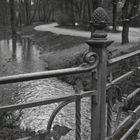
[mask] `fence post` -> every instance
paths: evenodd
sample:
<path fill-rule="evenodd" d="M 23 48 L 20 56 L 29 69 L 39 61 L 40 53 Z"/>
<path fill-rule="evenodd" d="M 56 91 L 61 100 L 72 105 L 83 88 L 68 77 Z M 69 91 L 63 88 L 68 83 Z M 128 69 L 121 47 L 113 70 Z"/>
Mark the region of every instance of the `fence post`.
<path fill-rule="evenodd" d="M 91 35 L 91 39 L 87 41 L 87 43 L 90 47 L 90 50 L 96 52 L 98 55 L 100 60 L 97 69 L 97 95 L 96 99 L 94 98 L 91 99 L 91 140 L 105 140 L 105 119 L 106 99 L 106 86 L 107 68 L 107 46 L 108 46 L 114 41 L 111 41 L 107 40 L 107 34 L 102 30 L 106 27 L 107 27 L 108 22 L 108 18 L 107 14 L 103 8 L 99 7 L 94 11 L 92 19 L 93 17 L 92 26 L 97 30 Z"/>

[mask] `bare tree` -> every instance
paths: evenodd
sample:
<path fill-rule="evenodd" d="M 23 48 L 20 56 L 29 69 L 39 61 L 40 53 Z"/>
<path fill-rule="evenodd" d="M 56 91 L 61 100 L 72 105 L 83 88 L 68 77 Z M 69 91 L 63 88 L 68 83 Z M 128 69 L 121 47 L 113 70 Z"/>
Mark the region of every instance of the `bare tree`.
<path fill-rule="evenodd" d="M 139 5 L 137 0 L 125 0 L 124 5 L 122 9 L 122 22 L 123 26 L 122 37 L 122 44 L 129 43 L 129 27 L 132 20 L 138 16 L 139 16 L 138 11 Z"/>
<path fill-rule="evenodd" d="M 12 35 L 15 36 L 16 34 L 15 20 L 15 11 L 14 0 L 10 0 L 9 3 L 10 1 L 10 10 L 11 18 L 10 22 L 11 20 L 11 25 Z"/>
<path fill-rule="evenodd" d="M 116 26 L 117 13 L 117 8 L 118 0 L 112 0 L 113 12 L 113 31 L 116 32 L 117 24 Z"/>
<path fill-rule="evenodd" d="M 8 25 L 9 24 L 8 20 L 8 16 L 9 12 L 8 9 L 8 4 L 6 0 L 0 0 L 0 24 L 4 25 Z"/>
<path fill-rule="evenodd" d="M 14 52 L 15 52 L 16 48 L 16 41 L 17 37 L 15 23 L 15 9 L 14 0 L 10 0 L 9 3 L 10 3 L 10 7 L 11 21 L 10 19 L 11 23 L 12 37 L 12 45 Z M 15 57 L 15 53 L 14 54 L 13 52 L 13 57 Z"/>

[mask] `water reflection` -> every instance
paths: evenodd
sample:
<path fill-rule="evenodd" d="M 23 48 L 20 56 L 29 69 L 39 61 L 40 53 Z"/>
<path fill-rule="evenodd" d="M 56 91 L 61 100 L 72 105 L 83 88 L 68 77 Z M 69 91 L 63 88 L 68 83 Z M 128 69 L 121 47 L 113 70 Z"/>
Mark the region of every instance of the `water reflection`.
<path fill-rule="evenodd" d="M 23 38 L 25 39 L 20 39 L 16 40 L 16 45 L 14 46 L 12 45 L 13 43 L 12 39 L 8 40 L 4 40 L 0 41 L 0 60 L 1 58 L 0 66 L 0 74 L 1 76 L 14 74 L 23 73 L 29 72 L 42 71 L 45 69 L 46 64 L 42 61 L 39 58 L 40 52 L 38 48 L 39 47 L 34 44 L 32 44 L 31 40 L 28 38 Z M 3 71 L 3 67 L 7 68 Z"/>
<path fill-rule="evenodd" d="M 15 60 L 16 58 L 16 51 L 17 39 L 17 35 L 12 35 L 12 49 L 13 51 L 12 56 Z"/>
<path fill-rule="evenodd" d="M 28 38 L 18 38 L 14 44 L 12 39 L 2 40 L 0 42 L 0 76 L 12 75 L 22 73 L 41 71 L 45 70 L 46 65 L 43 61 L 39 59 L 40 55 L 40 51 L 38 46 L 32 43 L 30 39 Z M 51 78 L 53 79 L 47 79 L 20 83 L 3 85 L 0 86 L 0 104 L 3 105 L 11 104 L 16 103 L 20 103 L 32 101 L 41 99 L 46 98 L 50 98 L 67 95 L 72 94 L 74 94 L 73 88 L 70 85 L 66 84 L 55 78 Z M 22 111 L 23 114 L 21 120 L 21 127 L 25 127 L 24 128 L 28 127 L 34 130 L 45 129 L 47 124 L 48 119 L 52 110 L 53 109 L 58 105 L 56 104 L 49 106 L 26 109 Z M 60 122 L 61 119 L 59 115 L 56 122 Z M 62 113 L 62 116 L 66 116 L 66 113 Z M 62 122 L 65 122 L 63 118 Z"/>
<path fill-rule="evenodd" d="M 18 37 L 17 40 L 8 39 L 6 40 L 1 40 L 0 43 L 0 76 L 4 76 L 17 74 L 31 72 L 41 71 L 45 70 L 45 68 L 46 64 L 41 60 L 39 59 L 40 53 L 38 46 L 34 44 L 32 44 L 31 40 L 28 38 L 22 38 Z M 9 84 L 11 85 L 6 85 L 2 86 L 1 84 L 0 88 L 1 94 L 0 93 L 1 104 L 9 104 L 15 101 L 15 94 L 16 96 L 19 91 L 18 90 L 18 84 Z"/>

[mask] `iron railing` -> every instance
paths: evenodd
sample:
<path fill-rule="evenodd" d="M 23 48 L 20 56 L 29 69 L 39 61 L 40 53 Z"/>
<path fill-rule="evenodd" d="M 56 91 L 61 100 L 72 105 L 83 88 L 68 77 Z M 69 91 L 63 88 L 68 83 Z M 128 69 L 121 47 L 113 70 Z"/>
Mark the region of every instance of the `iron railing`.
<path fill-rule="evenodd" d="M 55 77 L 62 75 L 67 75 L 80 73 L 91 72 L 92 76 L 91 84 L 92 86 L 90 91 L 84 92 L 80 94 L 77 94 L 64 97 L 59 97 L 52 99 L 44 99 L 44 100 L 25 103 L 5 106 L 0 106 L 0 112 L 7 111 L 14 111 L 19 109 L 23 109 L 27 108 L 56 103 L 60 103 L 56 109 L 53 112 L 48 122 L 46 129 L 43 133 L 38 134 L 34 136 L 30 136 L 26 138 L 22 138 L 19 140 L 43 140 L 53 137 L 51 133 L 52 124 L 55 117 L 60 110 L 65 106 L 72 102 L 75 102 L 75 122 L 76 126 L 75 133 L 75 140 L 81 140 L 81 99 L 85 97 L 91 97 L 91 140 L 105 140 L 105 138 L 109 140 L 117 140 L 116 138 L 122 131 L 126 126 L 130 125 L 127 132 L 119 139 L 126 140 L 140 122 L 140 106 L 137 107 L 124 121 L 120 123 L 116 130 L 113 133 L 111 128 L 112 122 L 112 99 L 114 92 L 118 92 L 123 100 L 122 106 L 126 106 L 128 101 L 132 99 L 136 94 L 140 92 L 140 88 L 138 88 L 125 98 L 122 98 L 122 95 L 120 87 L 117 84 L 121 82 L 134 74 L 136 70 L 132 70 L 128 72 L 113 80 L 111 79 L 109 83 L 107 83 L 108 67 L 112 67 L 112 65 L 117 65 L 121 61 L 140 54 L 140 51 L 136 51 L 116 58 L 108 59 L 107 52 L 107 48 L 113 41 L 107 40 L 107 34 L 103 30 L 106 26 L 108 22 L 107 19 L 107 15 L 103 8 L 99 7 L 95 11 L 93 15 L 93 20 L 92 24 L 97 30 L 91 35 L 91 39 L 86 42 L 90 47 L 89 52 L 86 53 L 84 57 L 84 63 L 78 67 L 41 72 L 31 73 L 27 74 L 23 74 L 5 77 L 0 77 L 0 85 L 26 81 L 42 79 L 46 78 Z M 108 104 L 107 113 L 107 128 L 106 125 L 106 104 Z M 140 65 L 135 69 L 140 71 Z M 96 77 L 97 82 L 96 84 L 93 82 Z M 96 91 L 92 88 L 96 86 Z M 115 96 L 119 99 L 119 95 Z"/>

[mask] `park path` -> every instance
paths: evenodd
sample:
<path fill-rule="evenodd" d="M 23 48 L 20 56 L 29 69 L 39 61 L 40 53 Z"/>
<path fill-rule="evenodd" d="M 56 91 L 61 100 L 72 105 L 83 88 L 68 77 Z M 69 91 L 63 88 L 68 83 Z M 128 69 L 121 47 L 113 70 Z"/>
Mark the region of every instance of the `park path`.
<path fill-rule="evenodd" d="M 58 24 L 56 23 L 50 23 L 52 24 L 47 24 L 36 26 L 34 29 L 38 31 L 49 31 L 56 34 L 69 35 L 74 36 L 78 36 L 83 37 L 90 38 L 91 33 L 88 31 L 82 31 L 71 29 L 66 29 L 58 27 L 57 28 Z M 129 36 L 130 42 L 138 42 L 140 38 L 140 28 L 130 28 Z M 121 32 L 117 33 L 108 33 L 108 39 L 114 40 L 116 42 L 121 42 Z M 119 30 L 122 30 L 121 26 L 120 28 L 119 26 Z"/>

